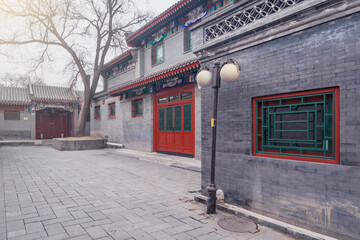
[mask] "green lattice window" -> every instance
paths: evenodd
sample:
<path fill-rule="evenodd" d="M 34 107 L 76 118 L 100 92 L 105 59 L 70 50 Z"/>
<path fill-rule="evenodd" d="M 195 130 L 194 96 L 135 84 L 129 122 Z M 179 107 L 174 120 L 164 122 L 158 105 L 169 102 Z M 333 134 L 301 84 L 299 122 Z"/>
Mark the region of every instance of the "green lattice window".
<path fill-rule="evenodd" d="M 173 131 L 173 107 L 167 107 L 166 110 L 166 131 Z"/>
<path fill-rule="evenodd" d="M 115 103 L 112 103 L 108 105 L 109 107 L 109 118 L 115 118 Z"/>
<path fill-rule="evenodd" d="M 95 119 L 100 119 L 100 106 L 96 106 L 95 109 Z"/>
<path fill-rule="evenodd" d="M 335 159 L 336 148 L 335 139 L 335 119 L 335 91 L 316 93 L 315 94 L 301 95 L 297 94 L 295 96 L 255 99 L 255 129 L 256 153 L 296 156 L 326 159 Z"/>
<path fill-rule="evenodd" d="M 165 129 L 165 109 L 163 108 L 159 108 L 159 131 L 164 131 Z"/>
<path fill-rule="evenodd" d="M 184 29 L 184 52 L 191 51 L 192 49 L 191 33 L 191 31 L 189 31 L 189 27 L 188 27 Z"/>
<path fill-rule="evenodd" d="M 158 64 L 164 62 L 164 44 L 163 42 L 159 42 L 152 46 L 152 63 L 153 65 Z"/>
<path fill-rule="evenodd" d="M 191 119 L 192 121 L 191 115 L 192 113 L 191 108 L 191 104 L 188 104 L 183 106 L 183 130 L 186 131 L 192 131 L 192 127 L 191 124 L 192 126 Z"/>
<path fill-rule="evenodd" d="M 182 118 L 181 113 L 182 107 L 180 106 L 175 106 L 174 109 L 175 114 L 174 119 L 175 120 L 174 123 L 174 130 L 177 131 L 181 131 L 181 122 Z"/>
<path fill-rule="evenodd" d="M 132 101 L 132 113 L 133 117 L 139 117 L 143 116 L 143 100 L 141 99 L 137 100 Z"/>

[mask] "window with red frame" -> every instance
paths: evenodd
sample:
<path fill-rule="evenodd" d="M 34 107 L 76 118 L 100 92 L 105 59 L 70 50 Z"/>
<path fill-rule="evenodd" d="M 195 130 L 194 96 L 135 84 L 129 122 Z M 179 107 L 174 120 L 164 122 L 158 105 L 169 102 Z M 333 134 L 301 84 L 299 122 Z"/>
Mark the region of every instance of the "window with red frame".
<path fill-rule="evenodd" d="M 184 29 L 184 52 L 187 52 L 192 50 L 191 32 L 190 30 L 189 32 L 189 27 L 188 27 Z"/>
<path fill-rule="evenodd" d="M 96 106 L 95 109 L 95 119 L 100 119 L 100 106 Z"/>
<path fill-rule="evenodd" d="M 164 42 L 162 41 L 157 43 L 152 46 L 152 65 L 156 65 L 164 62 Z"/>
<path fill-rule="evenodd" d="M 333 163 L 339 163 L 339 116 L 338 105 L 339 99 L 338 88 L 317 90 L 298 93 L 261 97 L 253 99 L 254 125 L 253 154 L 262 156 L 277 157 L 288 159 Z"/>
<path fill-rule="evenodd" d="M 115 118 L 115 103 L 112 103 L 108 105 L 109 107 L 109 118 Z"/>
<path fill-rule="evenodd" d="M 4 120 L 20 120 L 20 111 L 6 111 L 5 109 L 4 114 Z"/>
<path fill-rule="evenodd" d="M 132 101 L 132 116 L 135 117 L 139 117 L 143 116 L 143 100 L 141 99 L 137 100 Z"/>

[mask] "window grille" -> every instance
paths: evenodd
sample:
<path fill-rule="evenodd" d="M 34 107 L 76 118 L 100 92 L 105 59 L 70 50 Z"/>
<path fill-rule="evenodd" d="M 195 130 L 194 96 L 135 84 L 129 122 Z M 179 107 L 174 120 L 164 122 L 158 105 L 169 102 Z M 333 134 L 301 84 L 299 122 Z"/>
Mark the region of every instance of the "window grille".
<path fill-rule="evenodd" d="M 115 103 L 111 103 L 110 105 L 109 103 L 109 118 L 115 118 Z"/>
<path fill-rule="evenodd" d="M 4 114 L 4 120 L 20 120 L 20 111 L 5 111 Z"/>
<path fill-rule="evenodd" d="M 139 117 L 143 116 L 143 100 L 141 99 L 137 100 L 132 101 L 132 105 L 133 113 L 132 112 L 133 117 Z"/>
<path fill-rule="evenodd" d="M 335 125 L 336 118 L 335 113 L 335 91 L 322 93 L 305 95 L 273 98 L 256 99 L 255 104 L 255 139 L 256 143 L 255 147 L 256 153 L 279 155 L 297 156 L 326 159 L 335 159 L 336 146 L 335 141 L 336 136 Z"/>
<path fill-rule="evenodd" d="M 259 19 L 261 19 L 273 14 L 279 12 L 284 9 L 291 7 L 306 0 L 267 0 L 262 3 L 236 14 L 217 23 L 209 27 L 205 28 L 205 41 L 208 41 L 235 30 L 245 26 Z"/>
<path fill-rule="evenodd" d="M 161 42 L 154 44 L 152 47 L 152 63 L 153 65 L 162 63 L 163 61 L 164 63 L 164 43 L 162 42 Z"/>
<path fill-rule="evenodd" d="M 95 109 L 95 119 L 100 119 L 100 106 L 96 106 Z"/>

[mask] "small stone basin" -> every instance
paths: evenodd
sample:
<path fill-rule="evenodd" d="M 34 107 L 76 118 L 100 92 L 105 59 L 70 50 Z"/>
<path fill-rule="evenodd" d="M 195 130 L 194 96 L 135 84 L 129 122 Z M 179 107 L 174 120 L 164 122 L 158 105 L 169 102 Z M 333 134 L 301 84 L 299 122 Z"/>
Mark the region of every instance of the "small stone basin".
<path fill-rule="evenodd" d="M 98 137 L 70 137 L 66 138 L 54 138 L 53 141 L 53 148 L 57 149 L 61 151 L 74 151 L 85 150 L 98 149 L 105 148 L 106 146 L 107 140 L 106 138 Z"/>

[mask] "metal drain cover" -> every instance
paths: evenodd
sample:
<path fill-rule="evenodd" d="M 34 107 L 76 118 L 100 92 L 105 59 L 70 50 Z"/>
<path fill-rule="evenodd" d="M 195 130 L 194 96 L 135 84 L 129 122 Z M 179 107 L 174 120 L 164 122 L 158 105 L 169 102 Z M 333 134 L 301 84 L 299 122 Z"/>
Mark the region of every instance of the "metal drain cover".
<path fill-rule="evenodd" d="M 226 217 L 228 218 L 223 218 L 218 221 L 218 225 L 222 228 L 229 231 L 233 232 L 244 233 L 255 233 L 259 231 L 258 228 L 257 224 L 253 222 L 243 218 L 237 217 Z"/>

